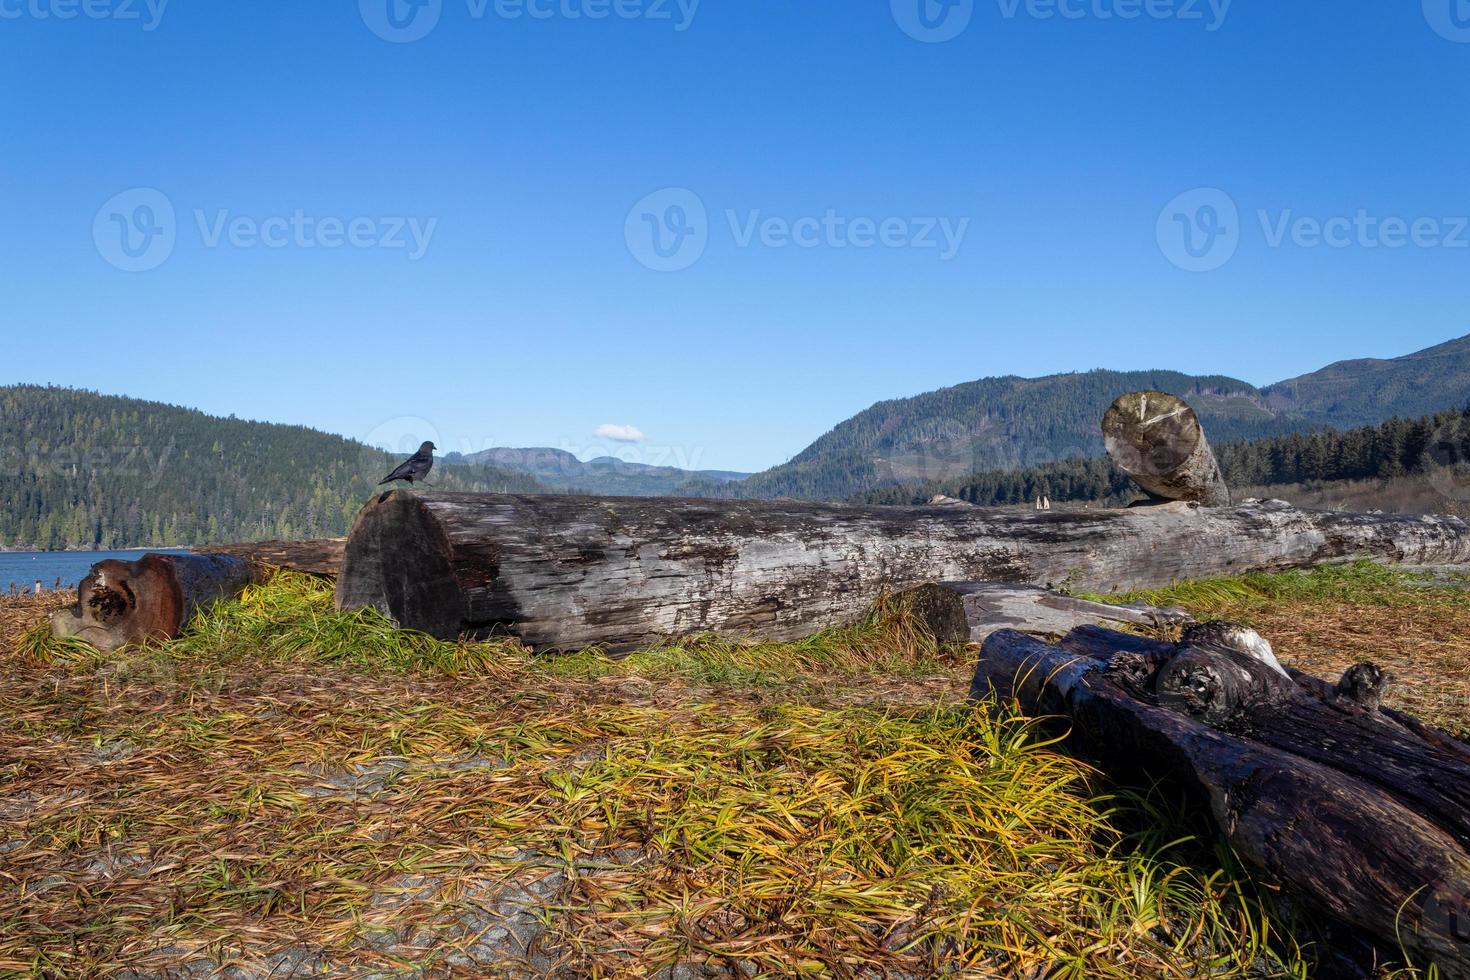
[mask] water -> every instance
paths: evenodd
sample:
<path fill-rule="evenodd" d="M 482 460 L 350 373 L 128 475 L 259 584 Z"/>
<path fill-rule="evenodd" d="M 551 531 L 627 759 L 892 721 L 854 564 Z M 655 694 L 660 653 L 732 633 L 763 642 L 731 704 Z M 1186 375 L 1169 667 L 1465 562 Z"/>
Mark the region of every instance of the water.
<path fill-rule="evenodd" d="M 186 553 L 188 549 L 141 549 L 125 551 L 21 552 L 0 552 L 0 592 L 9 592 L 13 587 L 30 593 L 38 580 L 46 590 L 56 588 L 58 577 L 63 589 L 74 589 L 95 563 L 108 559 L 134 560 L 149 551 L 167 553 Z"/>

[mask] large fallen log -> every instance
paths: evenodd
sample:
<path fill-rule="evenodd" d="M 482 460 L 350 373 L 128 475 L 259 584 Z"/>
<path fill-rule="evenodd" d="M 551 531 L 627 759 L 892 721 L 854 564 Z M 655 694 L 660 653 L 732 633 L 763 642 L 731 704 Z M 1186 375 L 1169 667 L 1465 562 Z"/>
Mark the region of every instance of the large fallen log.
<path fill-rule="evenodd" d="M 200 554 L 225 554 L 245 559 L 265 568 L 276 568 L 302 572 L 322 577 L 334 578 L 339 574 L 347 538 L 332 538 L 295 541 L 270 541 L 254 543 L 196 546 L 193 551 Z"/>
<path fill-rule="evenodd" d="M 1139 509 L 1045 512 L 1005 509 L 855 507 L 794 501 L 732 501 L 394 491 L 374 497 L 359 513 L 348 540 L 336 596 L 339 608 L 375 607 L 406 627 L 444 638 L 505 632 L 541 649 L 630 651 L 665 637 L 712 631 L 784 641 L 857 620 L 880 595 L 936 581 L 997 581 L 1109 592 L 1230 573 L 1302 567 L 1325 561 L 1361 558 L 1424 564 L 1470 563 L 1470 525 L 1458 518 L 1306 512 L 1281 502 L 1251 502 L 1233 509 L 1210 509 L 1179 503 Z"/>
<path fill-rule="evenodd" d="M 1444 977 L 1470 977 L 1470 745 L 1378 707 L 1384 684 L 1382 672 L 1368 664 L 1354 668 L 1335 686 L 1298 678 L 1285 671 L 1255 642 L 1233 643 L 1228 631 L 1186 631 L 1186 643 L 1175 646 L 1085 627 L 1056 647 L 1016 631 L 997 632 L 983 646 L 971 690 L 974 699 L 1014 699 L 1025 713 L 1062 718 L 1071 728 L 1065 743 L 1122 779 L 1170 779 L 1204 801 L 1221 831 L 1245 860 L 1333 919 L 1392 951 L 1401 948 L 1438 964 Z"/>
<path fill-rule="evenodd" d="M 1061 637 L 1082 625 L 1127 625 L 1156 627 L 1193 624 L 1196 619 L 1181 607 L 1155 607 L 1145 603 L 1113 604 L 1087 600 L 1035 586 L 987 582 L 941 582 L 904 591 L 895 597 L 941 644 L 980 643 L 1001 629 L 1013 629 L 1033 635 Z"/>
<path fill-rule="evenodd" d="M 1126 473 L 1155 501 L 1185 500 L 1209 506 L 1229 506 L 1232 497 L 1194 409 L 1178 397 L 1157 391 L 1140 391 L 1120 396 L 1106 412 L 1102 424 L 1105 446 L 1116 465 Z"/>
<path fill-rule="evenodd" d="M 248 561 L 234 556 L 148 553 L 133 562 L 111 559 L 96 563 L 79 585 L 77 605 L 59 610 L 50 615 L 51 630 L 54 636 L 79 638 L 106 652 L 132 643 L 177 638 L 197 610 L 218 599 L 236 595 L 259 576 L 256 568 Z"/>

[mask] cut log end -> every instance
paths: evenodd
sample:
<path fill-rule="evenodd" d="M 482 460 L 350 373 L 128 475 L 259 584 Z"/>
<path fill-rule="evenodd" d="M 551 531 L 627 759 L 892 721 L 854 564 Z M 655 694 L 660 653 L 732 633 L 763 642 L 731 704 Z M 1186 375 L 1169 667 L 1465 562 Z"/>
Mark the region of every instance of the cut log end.
<path fill-rule="evenodd" d="M 133 562 L 109 559 L 96 564 L 79 586 L 77 605 L 51 614 L 52 635 L 82 639 L 106 653 L 130 644 L 178 637 L 196 609 L 216 599 L 236 594 L 257 577 L 251 563 L 232 556 L 147 554 Z"/>
<path fill-rule="evenodd" d="M 336 602 L 338 609 L 373 608 L 398 623 L 443 639 L 453 639 L 468 631 L 467 598 L 450 559 L 453 553 L 444 528 L 422 504 L 418 494 L 411 491 L 391 491 L 375 496 L 358 515 L 349 537 L 337 585 Z M 493 565 L 483 569 L 483 584 L 488 585 L 494 574 Z"/>
<path fill-rule="evenodd" d="M 1180 398 L 1162 392 L 1144 391 L 1121 395 L 1106 412 L 1102 423 L 1105 445 L 1114 462 L 1153 499 L 1194 501 L 1209 506 L 1229 506 L 1230 494 L 1195 411 Z"/>

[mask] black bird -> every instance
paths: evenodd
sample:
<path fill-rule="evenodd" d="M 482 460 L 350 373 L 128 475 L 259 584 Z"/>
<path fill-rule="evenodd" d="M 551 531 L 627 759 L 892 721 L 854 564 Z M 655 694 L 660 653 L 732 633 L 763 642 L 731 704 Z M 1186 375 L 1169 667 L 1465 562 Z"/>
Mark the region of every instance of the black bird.
<path fill-rule="evenodd" d="M 407 481 L 410 486 L 416 481 L 423 481 L 432 469 L 433 463 L 433 452 L 437 448 L 431 441 L 425 441 L 413 456 L 397 467 L 383 480 L 378 485 L 388 484 L 400 480 Z"/>

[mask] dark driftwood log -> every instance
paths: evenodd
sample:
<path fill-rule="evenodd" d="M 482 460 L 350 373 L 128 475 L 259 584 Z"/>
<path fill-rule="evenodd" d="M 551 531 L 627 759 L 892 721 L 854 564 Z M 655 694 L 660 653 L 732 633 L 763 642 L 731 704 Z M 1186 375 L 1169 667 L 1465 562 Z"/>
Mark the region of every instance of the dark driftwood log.
<path fill-rule="evenodd" d="M 1145 391 L 1123 395 L 1106 411 L 1102 424 L 1105 445 L 1114 462 L 1154 499 L 1194 501 L 1207 506 L 1229 506 L 1231 498 L 1217 461 L 1195 412 L 1181 399 L 1163 392 Z"/>
<path fill-rule="evenodd" d="M 252 564 L 238 557 L 218 555 L 147 554 L 135 561 L 107 560 L 97 563 L 79 585 L 77 605 L 52 613 L 51 626 L 54 636 L 79 638 L 106 652 L 132 643 L 178 637 L 196 610 L 215 600 L 236 595 L 257 577 Z"/>
<path fill-rule="evenodd" d="M 1457 518 L 1303 512 L 1281 502 L 1257 502 L 1231 509 L 1206 509 L 1178 503 L 1134 510 L 1053 512 L 1019 510 L 856 507 L 788 501 L 733 501 L 396 491 L 375 497 L 360 511 L 349 538 L 336 594 L 339 608 L 376 607 L 404 626 L 447 638 L 504 631 L 538 648 L 632 650 L 665 637 L 708 631 L 784 640 L 855 621 L 882 595 L 936 581 L 999 581 L 1103 591 L 1166 585 L 1175 581 L 1243 571 L 1301 567 L 1324 561 L 1364 557 L 1423 564 L 1470 563 L 1470 525 Z"/>
<path fill-rule="evenodd" d="M 1466 747 L 1441 732 L 1427 739 L 1398 715 L 1372 708 L 1382 680 L 1371 668 L 1355 668 L 1340 685 L 1299 682 L 1253 657 L 1210 646 L 1175 646 L 1085 627 L 1056 647 L 1014 631 L 996 632 L 983 647 L 972 688 L 974 698 L 1014 698 L 1028 714 L 1060 716 L 1072 726 L 1068 744 L 1122 778 L 1167 778 L 1195 792 L 1240 856 L 1335 919 L 1392 950 L 1400 947 L 1439 964 L 1444 976 L 1470 976 L 1470 839 L 1465 815 L 1470 773 Z"/>
<path fill-rule="evenodd" d="M 334 579 L 339 573 L 346 545 L 346 537 L 297 541 L 271 541 L 255 543 L 200 546 L 193 549 L 198 554 L 226 554 L 245 559 L 260 566 L 297 571 Z"/>

